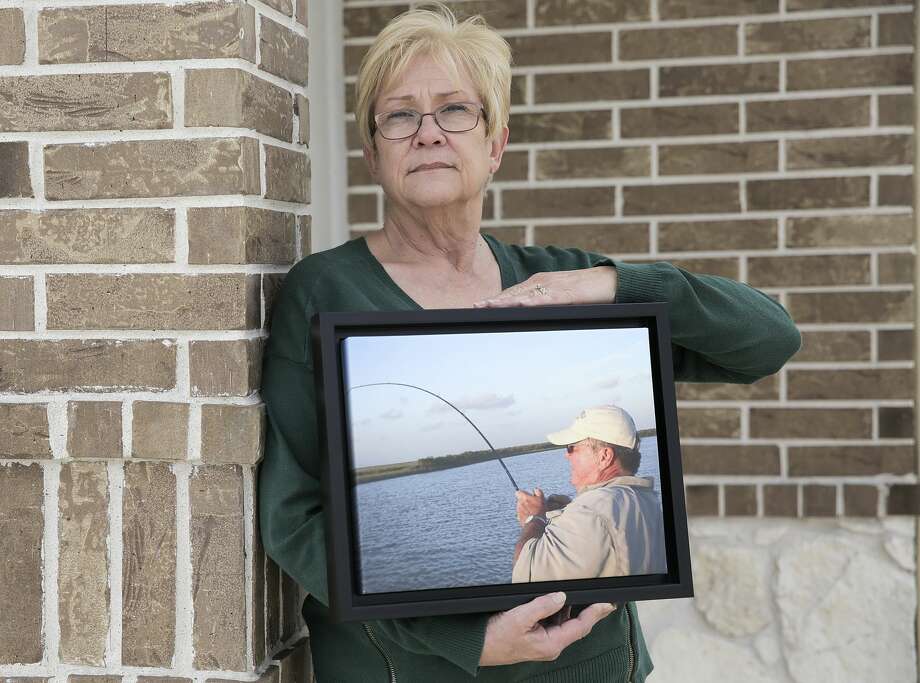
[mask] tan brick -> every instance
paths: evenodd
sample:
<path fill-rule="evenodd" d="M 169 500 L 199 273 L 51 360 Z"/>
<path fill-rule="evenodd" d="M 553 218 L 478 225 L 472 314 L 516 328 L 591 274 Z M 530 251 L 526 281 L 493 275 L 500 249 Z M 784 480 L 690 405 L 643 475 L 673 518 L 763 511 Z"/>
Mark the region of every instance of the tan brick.
<path fill-rule="evenodd" d="M 351 223 L 374 223 L 378 222 L 378 193 L 366 194 L 348 194 L 347 201 L 348 221 Z"/>
<path fill-rule="evenodd" d="M 855 8 L 864 7 L 887 6 L 893 4 L 892 0 L 788 0 L 787 5 L 787 11 L 800 11 L 843 8 Z"/>
<path fill-rule="evenodd" d="M 0 211 L 0 262 L 15 264 L 66 263 L 146 263 L 169 262 L 174 259 L 174 231 L 175 213 L 173 209 L 132 207 L 134 208 L 67 209 L 34 211 L 20 210 Z"/>
<path fill-rule="evenodd" d="M 28 142 L 0 142 L 0 198 L 34 197 L 30 175 Z"/>
<path fill-rule="evenodd" d="M 880 474 L 909 474 L 917 472 L 913 446 L 878 446 L 860 445 L 858 446 L 826 446 L 790 447 L 788 454 L 790 476 L 872 476 Z"/>
<path fill-rule="evenodd" d="M 304 257 L 312 253 L 312 217 L 308 215 L 300 215 L 296 217 L 296 230 L 300 237 L 301 256 Z"/>
<path fill-rule="evenodd" d="M 652 215 L 698 213 L 724 213 L 740 211 L 739 187 L 737 183 L 693 183 L 689 184 L 650 185 L 643 186 L 639 185 L 623 187 L 623 215 Z"/>
<path fill-rule="evenodd" d="M 46 195 L 47 199 L 83 199 L 133 197 L 190 196 L 214 194 L 258 194 L 260 185 L 258 142 L 252 138 L 206 138 L 208 139 L 151 140 L 85 144 L 57 144 L 44 146 Z"/>
<path fill-rule="evenodd" d="M 279 273 L 265 273 L 262 275 L 261 290 L 264 303 L 263 306 L 264 315 L 263 326 L 267 331 L 270 327 L 271 315 L 274 303 L 286 275 Z"/>
<path fill-rule="evenodd" d="M 305 37 L 275 22 L 263 15 L 261 19 L 261 25 L 259 41 L 260 45 L 260 57 L 259 66 L 266 71 L 279 77 L 302 86 L 306 86 L 308 81 L 308 62 L 309 58 L 308 41 Z"/>
<path fill-rule="evenodd" d="M 879 46 L 909 45 L 913 45 L 913 17 L 911 13 L 887 13 L 883 14 L 879 14 L 878 39 Z"/>
<path fill-rule="evenodd" d="M 872 409 L 846 408 L 765 408 L 753 407 L 750 414 L 750 434 L 751 438 L 806 439 L 872 439 Z"/>
<path fill-rule="evenodd" d="M 751 384 L 708 383 L 697 383 L 677 382 L 676 387 L 677 399 L 689 401 L 698 400 L 743 400 L 748 401 L 777 400 L 779 396 L 778 384 L 776 375 L 770 375 Z"/>
<path fill-rule="evenodd" d="M 886 214 L 884 215 L 850 215 L 791 218 L 787 219 L 786 232 L 787 247 L 840 247 L 906 245 L 913 241 L 913 229 L 911 214 Z"/>
<path fill-rule="evenodd" d="M 649 0 L 627 0 L 612 3 L 605 0 L 536 0 L 535 17 L 537 26 L 549 26 L 637 21 L 647 21 L 650 17 Z"/>
<path fill-rule="evenodd" d="M 607 140 L 611 138 L 612 126 L 611 114 L 609 110 L 589 111 L 537 113 L 523 113 L 511 114 L 509 128 L 514 131 L 515 139 L 518 143 L 533 142 L 549 142 L 602 139 Z"/>
<path fill-rule="evenodd" d="M 688 485 L 685 490 L 686 496 L 687 514 L 693 516 L 719 516 L 719 495 L 718 486 L 714 485 Z"/>
<path fill-rule="evenodd" d="M 661 19 L 684 19 L 702 17 L 725 16 L 741 16 L 753 14 L 775 13 L 779 11 L 778 0 L 660 0 L 659 5 L 659 12 Z"/>
<path fill-rule="evenodd" d="M 70 674 L 67 678 L 68 683 L 122 683 L 122 675 L 86 675 Z"/>
<path fill-rule="evenodd" d="M 883 253 L 878 255 L 878 276 L 880 284 L 912 284 L 914 280 L 914 255 L 909 252 L 902 252 L 900 253 Z"/>
<path fill-rule="evenodd" d="M 728 250 L 773 249 L 777 247 L 777 225 L 775 220 L 726 220 L 724 221 L 664 222 L 659 224 L 658 233 L 658 247 L 660 251 Z"/>
<path fill-rule="evenodd" d="M 523 226 L 482 226 L 479 231 L 483 234 L 488 234 L 493 236 L 500 241 L 511 244 L 526 245 L 526 228 Z"/>
<path fill-rule="evenodd" d="M 777 485 L 765 484 L 763 489 L 764 517 L 796 517 L 798 508 L 797 499 L 797 489 L 796 485 L 776 484 Z"/>
<path fill-rule="evenodd" d="M 879 330 L 878 335 L 878 352 L 879 360 L 883 361 L 890 360 L 912 360 L 914 356 L 913 348 L 914 340 L 913 330 Z"/>
<path fill-rule="evenodd" d="M 109 624 L 110 594 L 108 576 L 108 477 L 105 463 L 85 462 L 72 462 L 61 465 L 58 522 L 58 594 L 60 622 L 60 658 L 65 663 L 104 666 Z"/>
<path fill-rule="evenodd" d="M 843 488 L 844 500 L 844 516 L 851 516 L 875 517 L 878 513 L 879 488 L 874 485 L 844 484 Z"/>
<path fill-rule="evenodd" d="M 34 330 L 34 308 L 33 277 L 0 277 L 0 330 L 15 331 L 29 331 Z"/>
<path fill-rule="evenodd" d="M 535 102 L 538 103 L 610 100 L 624 100 L 645 99 L 649 98 L 649 71 L 645 69 L 632 69 L 632 70 L 599 71 L 568 73 L 538 74 L 535 77 Z"/>
<path fill-rule="evenodd" d="M 611 147 L 602 148 L 551 150 L 538 150 L 536 158 L 536 180 L 562 178 L 614 177 L 650 176 L 650 147 Z"/>
<path fill-rule="evenodd" d="M 856 137 L 811 138 L 786 141 L 786 168 L 793 169 L 838 168 L 842 167 L 907 165 L 912 163 L 912 135 L 877 135 L 876 136 Z"/>
<path fill-rule="evenodd" d="M 725 506 L 724 511 L 726 516 L 756 516 L 757 510 L 756 487 L 753 485 L 725 485 L 724 490 L 724 502 Z"/>
<path fill-rule="evenodd" d="M 260 520 L 258 514 L 247 515 L 248 532 L 252 538 L 251 577 L 252 592 L 247 604 L 248 627 L 252 634 L 252 658 L 256 664 L 264 661 L 268 649 L 266 645 L 266 608 L 265 562 L 266 558 L 260 532 Z M 252 509 L 256 511 L 260 509 L 258 486 L 253 486 L 252 491 Z M 303 680 L 312 680 L 305 677 Z"/>
<path fill-rule="evenodd" d="M 188 59 L 242 58 L 253 62 L 255 57 L 255 38 L 254 8 L 242 2 L 202 2 L 182 5 L 153 4 L 113 5 L 63 8 L 41 10 L 38 16 L 38 54 L 40 64 Z"/>
<path fill-rule="evenodd" d="M 736 408 L 692 408 L 683 406 L 678 408 L 678 419 L 680 436 L 684 438 L 690 437 L 697 438 L 740 438 L 740 410 Z"/>
<path fill-rule="evenodd" d="M 39 663 L 43 656 L 42 628 L 43 624 L 42 608 L 43 602 L 42 573 L 43 509 L 44 488 L 42 467 L 37 464 L 26 465 L 11 463 L 0 467 L 0 572 L 4 579 L 0 586 L 0 647 L 0 664 L 12 664 Z"/>
<path fill-rule="evenodd" d="M 606 223 L 604 224 L 574 225 L 543 225 L 534 227 L 534 245 L 553 245 L 567 247 L 575 247 L 588 251 L 607 254 L 649 252 L 649 226 L 645 223 Z"/>
<path fill-rule="evenodd" d="M 780 471 L 779 452 L 777 446 L 767 445 L 690 445 L 684 444 L 681 448 L 684 474 L 727 475 L 779 475 Z"/>
<path fill-rule="evenodd" d="M 837 514 L 836 500 L 837 492 L 837 486 L 815 485 L 805 485 L 803 488 L 803 515 L 807 517 L 834 516 Z"/>
<path fill-rule="evenodd" d="M 747 132 L 781 131 L 786 130 L 810 130 L 828 128 L 863 127 L 869 126 L 871 101 L 869 96 L 854 96 L 799 100 L 778 100 L 745 102 Z"/>
<path fill-rule="evenodd" d="M 295 20 L 305 28 L 308 26 L 308 0 L 295 0 Z"/>
<path fill-rule="evenodd" d="M 132 406 L 132 434 L 131 457 L 141 459 L 186 460 L 188 444 L 189 405 L 185 403 L 136 401 Z"/>
<path fill-rule="evenodd" d="M 837 208 L 869 206 L 869 177 L 851 177 L 833 178 L 788 178 L 773 180 L 752 180 L 747 182 L 748 210 L 764 210 Z"/>
<path fill-rule="evenodd" d="M 853 330 L 851 331 L 805 331 L 801 332 L 802 340 L 802 345 L 799 351 L 793 356 L 792 360 L 798 362 L 870 361 L 870 335 L 868 331 Z"/>
<path fill-rule="evenodd" d="M 282 13 L 290 17 L 294 15 L 294 9 L 292 0 L 265 0 L 265 4 Z"/>
<path fill-rule="evenodd" d="M 189 485 L 191 516 L 190 522 L 194 616 L 193 643 L 195 655 L 194 662 L 195 669 L 243 671 L 247 664 L 246 655 L 245 555 L 243 525 L 243 478 L 240 466 L 194 466 Z"/>
<path fill-rule="evenodd" d="M 909 126 L 913 125 L 913 102 L 911 94 L 896 94 L 892 95 L 879 95 L 879 125 L 884 126 Z"/>
<path fill-rule="evenodd" d="M 737 27 L 729 25 L 699 26 L 673 28 L 629 29 L 621 30 L 619 34 L 619 59 L 624 61 L 633 60 L 650 60 L 713 56 L 730 56 L 738 53 Z"/>
<path fill-rule="evenodd" d="M 0 10 L 0 65 L 17 65 L 23 63 L 25 54 L 25 34 L 22 8 L 6 8 Z"/>
<path fill-rule="evenodd" d="M 912 176 L 908 175 L 884 175 L 879 177 L 878 202 L 880 206 L 912 206 L 913 202 L 913 187 Z"/>
<path fill-rule="evenodd" d="M 259 297 L 257 276 L 230 273 L 191 275 L 169 274 L 88 275 L 49 275 L 46 280 L 48 311 L 48 329 L 251 329 L 259 326 Z"/>
<path fill-rule="evenodd" d="M 728 134 L 739 132 L 739 110 L 737 104 L 716 104 L 712 105 L 699 105 L 631 108 L 620 110 L 622 138 L 648 137 L 653 138 L 675 136 Z"/>
<path fill-rule="evenodd" d="M 871 19 L 867 17 L 844 17 L 812 20 L 754 23 L 745 25 L 746 37 L 745 45 L 747 54 L 789 53 L 813 51 L 867 48 L 871 46 Z"/>
<path fill-rule="evenodd" d="M 599 216 L 609 216 L 615 214 L 614 189 L 610 187 L 574 188 L 559 189 L 552 188 L 530 189 L 508 189 L 502 193 L 504 218 Z"/>
<path fill-rule="evenodd" d="M 49 439 L 49 430 L 46 405 L 42 404 L 10 403 L 0 405 L 0 458 L 48 458 L 52 456 Z"/>
<path fill-rule="evenodd" d="M 176 352 L 174 342 L 167 340 L 120 340 L 98 339 L 66 340 L 28 340 L 6 339 L 0 341 L 0 392 L 29 393 L 40 391 L 94 392 L 117 391 L 162 391 L 175 387 Z"/>
<path fill-rule="evenodd" d="M 691 66 L 664 66 L 659 69 L 659 94 L 663 97 L 756 93 L 765 92 L 774 92 L 779 90 L 779 63 L 756 62 L 748 64 L 727 64 Z"/>
<path fill-rule="evenodd" d="M 847 369 L 836 368 L 827 370 L 799 370 L 791 369 L 787 370 L 788 396 L 790 400 L 828 399 L 833 400 L 860 399 L 906 399 L 914 397 L 913 372 L 902 368 L 881 368 Z"/>
<path fill-rule="evenodd" d="M 265 198 L 291 202 L 309 203 L 311 198 L 311 165 L 310 158 L 305 154 L 296 151 L 269 145 L 265 145 L 265 177 L 266 181 Z"/>
<path fill-rule="evenodd" d="M 612 41 L 610 32 L 571 33 L 513 36 L 506 38 L 512 50 L 513 64 L 518 67 L 554 64 L 566 64 L 610 62 L 612 58 Z"/>
<path fill-rule="evenodd" d="M 176 611 L 176 477 L 167 463 L 125 462 L 122 520 L 123 561 L 122 568 L 122 661 L 129 666 L 171 667 L 174 654 Z"/>
<path fill-rule="evenodd" d="M 295 220 L 293 214 L 252 207 L 202 207 L 188 209 L 189 264 L 248 264 L 257 263 L 290 264 L 295 259 L 294 234 Z"/>
<path fill-rule="evenodd" d="M 400 5 L 371 7 L 345 8 L 343 16 L 344 22 L 344 38 L 359 37 L 374 37 L 395 17 L 409 9 L 408 3 Z"/>
<path fill-rule="evenodd" d="M 292 140 L 293 128 L 293 100 L 290 92 L 240 69 L 194 69 L 185 71 L 185 123 L 186 127 L 207 126 L 219 126 L 248 128 L 287 141 Z"/>
<path fill-rule="evenodd" d="M 866 254 L 834 254 L 832 255 L 751 257 L 748 262 L 748 283 L 756 287 L 809 286 L 859 284 L 870 284 L 870 256 Z"/>
<path fill-rule="evenodd" d="M 771 142 L 719 143 L 680 145 L 663 145 L 659 147 L 659 174 L 664 175 L 680 175 L 765 172 L 778 170 L 778 143 Z"/>
<path fill-rule="evenodd" d="M 528 176 L 529 154 L 527 151 L 505 151 L 502 156 L 501 165 L 497 173 L 494 174 L 493 180 L 499 182 L 511 180 L 527 180 Z M 354 160 L 360 163 L 363 173 L 367 174 L 366 165 L 361 157 Z M 372 183 L 367 175 L 368 180 L 364 184 Z"/>
<path fill-rule="evenodd" d="M 147 676 L 139 675 L 137 678 L 137 683 L 192 683 L 192 678 L 169 676 Z"/>
<path fill-rule="evenodd" d="M 790 60 L 787 65 L 787 89 L 792 90 L 810 90 L 908 85 L 912 84 L 912 62 L 911 55 L 891 54 L 845 57 L 828 59 Z"/>
<path fill-rule="evenodd" d="M 204 462 L 215 463 L 234 463 L 255 465 L 261 460 L 264 448 L 265 426 L 265 404 L 234 405 L 224 404 L 202 405 L 201 416 L 201 457 Z"/>
<path fill-rule="evenodd" d="M 879 437 L 883 439 L 892 438 L 915 438 L 915 433 L 914 410 L 910 407 L 878 407 L 879 419 Z"/>
<path fill-rule="evenodd" d="M 68 432 L 67 441 L 67 455 L 72 458 L 119 458 L 123 456 L 122 439 L 122 403 L 118 401 L 68 401 L 67 406 Z"/>
<path fill-rule="evenodd" d="M 788 309 L 793 318 L 800 323 L 859 322 L 863 323 L 882 322 L 910 322 L 913 316 L 911 291 L 863 291 L 854 292 L 789 293 L 788 298 Z"/>
<path fill-rule="evenodd" d="M 262 339 L 245 339 L 221 341 L 190 341 L 189 359 L 191 396 L 246 396 L 256 391 L 260 383 L 262 354 Z"/>
<path fill-rule="evenodd" d="M 298 117 L 297 142 L 302 144 L 309 145 L 310 139 L 310 119 L 309 100 L 302 95 L 297 93 L 294 100 L 294 112 Z"/>

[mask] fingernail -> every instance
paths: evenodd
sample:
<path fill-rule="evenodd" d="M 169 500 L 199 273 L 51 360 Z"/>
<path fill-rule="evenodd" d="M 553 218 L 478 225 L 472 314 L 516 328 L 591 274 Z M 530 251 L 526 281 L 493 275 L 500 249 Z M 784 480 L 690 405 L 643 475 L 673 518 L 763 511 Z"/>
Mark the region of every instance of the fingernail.
<path fill-rule="evenodd" d="M 607 614 L 611 613 L 616 609 L 615 605 L 611 603 L 607 603 L 604 609 Z"/>
<path fill-rule="evenodd" d="M 564 592 L 557 592 L 553 594 L 553 601 L 561 606 L 565 602 L 566 596 Z"/>

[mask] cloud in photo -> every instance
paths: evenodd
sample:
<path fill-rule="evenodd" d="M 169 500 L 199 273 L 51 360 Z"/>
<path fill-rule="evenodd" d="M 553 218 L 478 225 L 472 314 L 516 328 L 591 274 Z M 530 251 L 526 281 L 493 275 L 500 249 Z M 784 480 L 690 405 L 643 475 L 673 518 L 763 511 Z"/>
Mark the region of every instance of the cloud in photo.
<path fill-rule="evenodd" d="M 513 393 L 505 396 L 500 396 L 494 393 L 485 393 L 476 395 L 463 397 L 459 400 L 450 402 L 461 410 L 482 410 L 486 411 L 499 410 L 509 407 L 515 404 L 515 399 Z M 428 412 L 433 414 L 445 412 L 451 412 L 452 410 L 446 403 L 439 402 L 432 405 Z"/>
<path fill-rule="evenodd" d="M 380 417 L 387 419 L 392 420 L 398 419 L 402 417 L 403 413 L 402 411 L 395 408 L 393 408 L 381 414 Z"/>

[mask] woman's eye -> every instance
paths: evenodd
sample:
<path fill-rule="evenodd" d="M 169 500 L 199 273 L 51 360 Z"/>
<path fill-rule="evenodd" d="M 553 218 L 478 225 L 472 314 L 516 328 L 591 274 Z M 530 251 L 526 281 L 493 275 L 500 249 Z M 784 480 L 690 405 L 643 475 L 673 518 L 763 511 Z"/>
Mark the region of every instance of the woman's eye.
<path fill-rule="evenodd" d="M 399 111 L 392 112 L 386 117 L 389 119 L 394 119 L 411 117 L 414 115 L 414 111 L 405 110 L 401 110 Z"/>
<path fill-rule="evenodd" d="M 465 105 L 461 104 L 452 104 L 445 106 L 444 111 L 468 111 L 470 108 Z"/>

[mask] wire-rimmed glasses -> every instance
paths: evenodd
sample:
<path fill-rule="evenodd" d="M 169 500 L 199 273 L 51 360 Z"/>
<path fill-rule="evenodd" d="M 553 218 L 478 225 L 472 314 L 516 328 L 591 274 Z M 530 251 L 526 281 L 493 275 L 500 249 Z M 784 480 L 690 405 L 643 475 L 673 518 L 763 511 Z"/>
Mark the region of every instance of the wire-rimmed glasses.
<path fill-rule="evenodd" d="M 420 113 L 411 109 L 402 109 L 381 113 L 374 116 L 376 128 L 385 139 L 396 140 L 407 138 L 416 134 L 421 126 L 422 119 L 426 116 L 431 115 L 439 127 L 446 132 L 465 132 L 471 130 L 477 126 L 480 116 L 485 113 L 481 105 L 471 102 L 452 102 L 441 106 L 432 112 Z"/>

